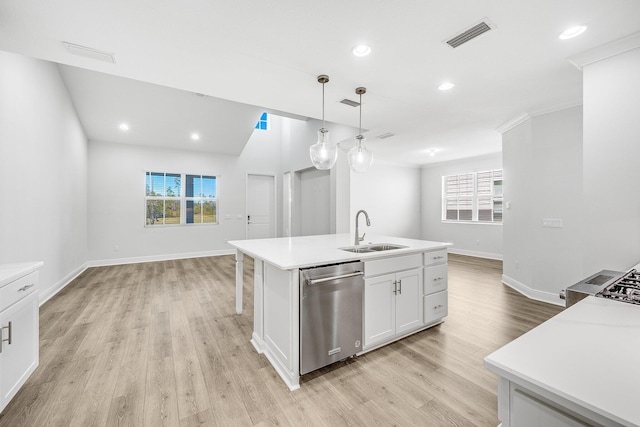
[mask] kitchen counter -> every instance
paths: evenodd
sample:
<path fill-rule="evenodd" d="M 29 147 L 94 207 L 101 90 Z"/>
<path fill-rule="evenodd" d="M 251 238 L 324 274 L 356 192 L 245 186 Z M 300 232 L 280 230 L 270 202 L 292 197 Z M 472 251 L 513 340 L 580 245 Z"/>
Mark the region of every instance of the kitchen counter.
<path fill-rule="evenodd" d="M 407 248 L 397 249 L 372 253 L 352 253 L 338 248 L 355 246 L 353 235 L 347 234 L 322 235 L 263 239 L 232 241 L 227 242 L 232 246 L 251 256 L 268 262 L 273 265 L 286 270 L 294 268 L 301 268 L 364 259 L 370 259 L 387 257 L 391 254 L 405 254 L 443 248 L 452 245 L 449 243 L 436 242 L 385 236 L 368 236 L 360 245 L 367 245 L 373 243 L 387 243 L 407 246 Z"/>
<path fill-rule="evenodd" d="M 638 408 L 640 389 L 640 306 L 590 296 L 581 301 L 486 357 L 485 366 L 500 376 L 499 401 L 499 416 L 503 427 L 518 424 L 514 419 L 514 405 L 519 405 L 523 395 L 532 397 L 534 404 L 544 409 L 550 407 L 555 417 L 559 413 L 568 414 L 570 418 L 576 418 L 607 425 L 640 426 L 640 412 Z M 531 406 L 526 403 L 521 408 Z"/>
<path fill-rule="evenodd" d="M 40 261 L 38 262 L 24 262 L 20 263 L 0 264 L 0 288 L 11 282 L 28 274 L 37 270 L 44 265 L 44 262 Z"/>
<path fill-rule="evenodd" d="M 299 389 L 300 369 L 300 269 L 354 261 L 364 261 L 363 331 L 362 352 L 368 351 L 441 322 L 447 311 L 447 247 L 451 244 L 385 236 L 369 236 L 359 245 L 376 244 L 389 244 L 406 246 L 398 249 L 361 253 L 356 253 L 338 249 L 354 246 L 353 235 L 338 234 L 234 241 L 228 243 L 236 248 L 236 313 L 242 313 L 243 261 L 245 253 L 254 258 L 254 291 L 253 318 L 254 326 L 251 342 L 258 352 L 264 354 L 291 390 Z M 401 314 L 396 316 L 396 307 Z"/>
<path fill-rule="evenodd" d="M 428 241 L 387 236 L 369 236 L 359 245 L 364 245 L 372 243 L 387 243 L 407 246 L 407 248 L 396 249 L 370 253 L 352 253 L 338 248 L 354 246 L 354 235 L 346 234 L 337 234 L 261 239 L 228 241 L 228 243 L 237 249 L 236 262 L 236 310 L 238 314 L 242 313 L 242 302 L 243 254 L 262 260 L 282 270 L 287 270 L 359 260 L 373 259 L 445 248 L 451 245 L 450 243 Z"/>

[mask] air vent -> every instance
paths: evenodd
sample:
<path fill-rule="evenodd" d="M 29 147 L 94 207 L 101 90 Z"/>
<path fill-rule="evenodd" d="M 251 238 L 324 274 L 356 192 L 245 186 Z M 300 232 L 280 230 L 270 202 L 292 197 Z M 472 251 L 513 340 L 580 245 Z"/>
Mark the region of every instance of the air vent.
<path fill-rule="evenodd" d="M 491 30 L 494 27 L 488 23 L 487 20 L 484 20 L 479 23 L 447 40 L 446 43 L 453 48 L 456 48 L 465 43 Z"/>
<path fill-rule="evenodd" d="M 115 63 L 115 53 L 100 50 L 85 46 L 75 44 L 62 41 L 63 44 L 67 49 L 70 53 L 81 56 L 110 63 Z"/>
<path fill-rule="evenodd" d="M 348 105 L 352 107 L 356 107 L 360 105 L 361 104 L 356 101 L 350 100 L 345 98 L 339 102 L 342 103 L 346 105 Z"/>
<path fill-rule="evenodd" d="M 389 138 L 395 136 L 395 134 L 387 132 L 387 133 L 382 134 L 377 136 L 376 138 L 379 139 L 384 139 Z"/>

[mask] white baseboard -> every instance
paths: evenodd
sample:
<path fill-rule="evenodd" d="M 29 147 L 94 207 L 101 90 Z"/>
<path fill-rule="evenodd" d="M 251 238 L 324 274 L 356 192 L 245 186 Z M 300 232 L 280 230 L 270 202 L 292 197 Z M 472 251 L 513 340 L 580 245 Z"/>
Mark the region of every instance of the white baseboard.
<path fill-rule="evenodd" d="M 80 266 L 65 276 L 55 284 L 44 292 L 39 294 L 39 306 L 41 306 L 55 295 L 81 274 L 88 268 L 87 263 L 85 263 Z"/>
<path fill-rule="evenodd" d="M 531 299 L 560 306 L 565 306 L 565 302 L 560 299 L 558 294 L 551 293 L 537 290 L 533 289 L 518 281 L 503 274 L 502 277 L 502 283 L 508 286 L 527 297 Z"/>
<path fill-rule="evenodd" d="M 447 249 L 449 253 L 462 255 L 475 257 L 496 260 L 503 260 L 503 255 L 501 254 L 490 253 L 460 249 L 451 247 Z"/>
<path fill-rule="evenodd" d="M 117 265 L 141 263 L 147 262 L 166 261 L 170 260 L 194 258 L 227 255 L 232 255 L 236 253 L 234 249 L 223 249 L 225 250 L 208 251 L 185 253 L 161 255 L 156 255 L 136 257 L 96 260 L 88 261 L 88 267 L 96 267 Z"/>

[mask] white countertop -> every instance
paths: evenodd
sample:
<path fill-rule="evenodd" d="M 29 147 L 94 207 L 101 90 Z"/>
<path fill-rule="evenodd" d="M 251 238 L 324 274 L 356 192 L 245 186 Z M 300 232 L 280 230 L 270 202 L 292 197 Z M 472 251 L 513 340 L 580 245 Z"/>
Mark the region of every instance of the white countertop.
<path fill-rule="evenodd" d="M 5 264 L 0 264 L 0 287 L 2 287 L 9 283 L 34 271 L 44 265 L 44 262 L 38 261 L 40 262 L 28 262 Z"/>
<path fill-rule="evenodd" d="M 624 425 L 640 426 L 640 412 L 638 406 L 640 399 L 640 306 L 589 296 L 486 357 L 485 366 L 502 377 L 520 384 L 523 380 Z"/>
<path fill-rule="evenodd" d="M 385 236 L 367 236 L 359 245 L 366 245 L 372 243 L 387 243 L 408 246 L 406 248 L 383 251 L 372 253 L 354 253 L 342 250 L 338 248 L 354 246 L 353 235 L 349 234 L 331 234 L 324 235 L 231 241 L 227 242 L 244 253 L 267 262 L 283 270 L 350 261 L 372 259 L 445 248 L 451 245 L 450 243 L 428 241 Z"/>

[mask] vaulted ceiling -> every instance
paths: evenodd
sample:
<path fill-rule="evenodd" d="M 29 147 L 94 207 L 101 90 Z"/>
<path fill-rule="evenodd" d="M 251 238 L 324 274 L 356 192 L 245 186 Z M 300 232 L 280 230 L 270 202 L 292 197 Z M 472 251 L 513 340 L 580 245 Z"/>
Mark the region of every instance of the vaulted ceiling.
<path fill-rule="evenodd" d="M 92 2 L 77 0 L 0 0 L 0 49 L 77 67 L 165 87 L 179 102 L 204 103 L 192 94 L 197 92 L 215 98 L 216 108 L 229 114 L 226 126 L 249 126 L 263 108 L 306 117 L 321 118 L 321 87 L 316 80 L 317 74 L 328 74 L 331 80 L 326 86 L 326 120 L 358 127 L 358 110 L 338 102 L 345 98 L 356 100 L 355 87 L 366 86 L 367 92 L 363 97 L 363 127 L 370 129 L 366 136 L 377 158 L 409 164 L 422 164 L 500 151 L 501 143 L 496 128 L 520 113 L 580 103 L 582 95 L 582 74 L 567 59 L 574 55 L 640 31 L 640 2 L 633 0 L 407 0 L 402 2 L 369 0 L 311 2 L 307 0 L 238 0 L 234 1 L 170 0 L 159 2 L 119 0 Z M 492 30 L 455 49 L 445 43 L 449 38 L 483 20 L 491 24 Z M 115 54 L 115 64 L 72 54 L 62 42 L 85 46 Z M 110 141 L 111 123 L 82 123 L 92 138 Z M 588 24 L 587 32 L 572 40 L 558 40 L 559 33 L 576 24 Z M 350 50 L 362 42 L 372 47 L 371 55 L 356 58 Z M 153 119 L 175 123 L 177 133 L 182 130 L 188 117 L 157 117 Z M 81 71 L 63 68 L 64 79 L 86 79 Z M 442 81 L 452 81 L 457 85 L 450 91 L 437 90 Z M 395 134 L 389 139 L 376 139 L 383 133 Z M 234 147 L 223 147 L 219 151 L 233 153 Z M 141 125 L 152 126 L 153 120 Z"/>

